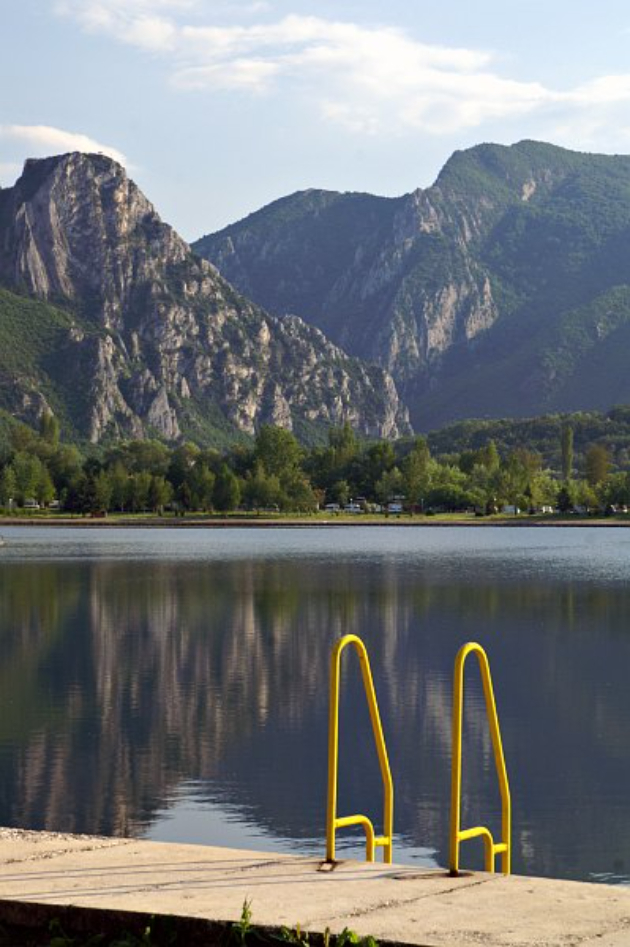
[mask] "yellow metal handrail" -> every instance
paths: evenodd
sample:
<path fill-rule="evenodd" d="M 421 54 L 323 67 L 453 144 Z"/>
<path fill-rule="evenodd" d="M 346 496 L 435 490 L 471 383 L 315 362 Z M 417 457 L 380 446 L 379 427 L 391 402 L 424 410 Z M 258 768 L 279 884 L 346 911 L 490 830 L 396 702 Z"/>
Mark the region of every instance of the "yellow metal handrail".
<path fill-rule="evenodd" d="M 326 834 L 326 859 L 330 862 L 335 861 L 336 829 L 355 825 L 362 825 L 366 835 L 366 861 L 374 862 L 375 847 L 384 847 L 383 860 L 387 864 L 392 862 L 393 811 L 393 784 L 367 651 L 364 644 L 358 636 L 350 634 L 341 638 L 334 647 L 331 658 L 329 721 L 329 735 L 328 796 Z M 382 777 L 384 793 L 384 836 L 375 836 L 373 823 L 364 815 L 337 817 L 338 752 L 339 722 L 339 697 L 341 653 L 350 644 L 354 645 L 358 655 Z"/>
<path fill-rule="evenodd" d="M 459 869 L 459 851 L 461 842 L 476 837 L 482 837 L 484 842 L 486 872 L 494 872 L 496 855 L 501 854 L 502 874 L 509 875 L 511 868 L 511 798 L 488 659 L 484 650 L 478 643 L 470 642 L 461 647 L 457 655 L 455 663 L 453 698 L 452 741 L 451 821 L 450 830 L 450 873 L 457 876 Z M 502 804 L 502 841 L 496 844 L 491 833 L 485 826 L 461 830 L 462 741 L 463 696 L 464 686 L 464 666 L 467 656 L 475 652 L 479 662 L 488 719 Z"/>

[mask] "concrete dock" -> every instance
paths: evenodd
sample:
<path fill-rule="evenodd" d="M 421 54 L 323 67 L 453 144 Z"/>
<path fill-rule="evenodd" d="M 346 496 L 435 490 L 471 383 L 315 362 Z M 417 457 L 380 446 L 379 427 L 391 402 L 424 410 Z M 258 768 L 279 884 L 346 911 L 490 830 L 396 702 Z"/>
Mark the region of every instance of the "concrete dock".
<path fill-rule="evenodd" d="M 427 947 L 617 947 L 630 947 L 630 888 L 521 877 L 472 873 L 453 879 L 444 871 L 346 861 L 331 867 L 312 857 L 275 855 L 213 847 L 0 829 L 0 923 L 44 925 L 54 916 L 78 930 L 105 930 L 128 923 L 136 915 L 174 915 L 189 932 L 184 943 L 210 943 L 203 931 L 220 932 L 227 922 L 238 920 L 245 899 L 250 900 L 254 924 L 275 928 L 299 925 L 308 931 L 337 933 L 347 927 L 361 935 L 371 934 L 380 941 Z"/>

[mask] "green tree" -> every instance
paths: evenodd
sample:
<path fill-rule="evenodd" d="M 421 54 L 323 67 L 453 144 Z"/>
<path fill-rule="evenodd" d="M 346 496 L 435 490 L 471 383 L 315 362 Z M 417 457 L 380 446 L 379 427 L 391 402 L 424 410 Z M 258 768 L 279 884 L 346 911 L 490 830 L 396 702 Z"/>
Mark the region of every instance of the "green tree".
<path fill-rule="evenodd" d="M 149 509 L 149 499 L 151 484 L 151 474 L 146 471 L 142 471 L 131 475 L 129 486 L 129 500 L 131 508 L 133 512 L 139 512 Z"/>
<path fill-rule="evenodd" d="M 513 453 L 516 462 L 520 465 L 525 483 L 521 496 L 521 504 L 531 512 L 535 512 L 536 508 L 540 501 L 540 472 L 542 461 L 540 454 L 525 448 L 519 447 Z"/>
<path fill-rule="evenodd" d="M 36 486 L 35 497 L 40 504 L 47 507 L 55 497 L 55 487 L 49 472 L 46 466 L 42 464 L 41 472 Z"/>
<path fill-rule="evenodd" d="M 567 481 L 558 489 L 557 500 L 557 507 L 561 513 L 566 513 L 572 511 L 575 506 L 575 488 L 572 481 Z"/>
<path fill-rule="evenodd" d="M 165 445 L 158 441 L 150 439 L 143 439 L 118 443 L 108 451 L 106 458 L 107 465 L 111 467 L 120 462 L 128 472 L 133 473 L 146 471 L 155 476 L 164 476 L 168 470 L 171 459 L 171 452 Z"/>
<path fill-rule="evenodd" d="M 191 493 L 191 504 L 194 509 L 203 510 L 208 510 L 212 509 L 216 476 L 204 463 L 198 461 L 188 473 L 187 478 Z"/>
<path fill-rule="evenodd" d="M 236 509 L 239 505 L 241 492 L 239 480 L 226 464 L 223 464 L 220 469 L 216 477 L 214 492 L 214 506 L 218 511 L 225 512 Z"/>
<path fill-rule="evenodd" d="M 371 498 L 376 497 L 376 484 L 384 474 L 390 471 L 396 464 L 396 455 L 392 444 L 387 441 L 382 441 L 370 446 L 362 452 L 357 452 L 352 460 L 344 466 L 337 466 L 335 480 L 347 480 L 350 486 L 350 495 L 361 494 Z"/>
<path fill-rule="evenodd" d="M 130 496 L 130 476 L 121 461 L 117 461 L 109 471 L 109 475 L 112 491 L 111 499 L 112 509 L 124 512 L 128 505 Z"/>
<path fill-rule="evenodd" d="M 113 486 L 111 475 L 105 470 L 100 470 L 93 479 L 93 490 L 94 506 L 96 511 L 110 511 L 112 508 Z"/>
<path fill-rule="evenodd" d="M 561 435 L 561 468 L 562 478 L 566 481 L 571 480 L 573 469 L 574 445 L 574 431 L 571 425 L 566 424 L 562 426 Z"/>
<path fill-rule="evenodd" d="M 429 492 L 428 499 L 431 508 L 452 512 L 463 510 L 471 505 L 471 498 L 469 494 L 462 485 L 455 483 L 443 483 L 432 487 Z"/>
<path fill-rule="evenodd" d="M 281 483 L 282 488 L 281 501 L 281 505 L 283 509 L 299 512 L 311 512 L 317 509 L 317 500 L 310 483 L 306 477 L 300 472 L 296 470 L 291 474 L 282 478 Z"/>
<path fill-rule="evenodd" d="M 279 478 L 275 475 L 267 474 L 261 463 L 257 463 L 254 469 L 246 475 L 243 486 L 243 499 L 247 507 L 254 510 L 264 509 L 280 505 L 282 497 L 282 490 Z"/>
<path fill-rule="evenodd" d="M 480 463 L 479 458 L 479 451 L 471 450 L 466 450 L 460 453 L 458 463 L 460 470 L 468 475 L 472 472 L 473 468 Z"/>
<path fill-rule="evenodd" d="M 17 491 L 17 484 L 14 470 L 12 466 L 7 464 L 3 469 L 0 478 L 0 505 L 7 507 L 10 500 L 15 500 Z"/>
<path fill-rule="evenodd" d="M 270 425 L 263 425 L 256 436 L 255 445 L 255 454 L 257 461 L 261 463 L 267 474 L 282 477 L 283 473 L 293 471 L 298 467 L 302 454 L 300 446 L 296 438 L 290 431 Z"/>
<path fill-rule="evenodd" d="M 192 510 L 192 493 L 188 482 L 185 480 L 180 483 L 175 492 L 176 492 L 177 501 L 179 509 L 182 515 L 187 511 Z"/>
<path fill-rule="evenodd" d="M 630 494 L 629 490 L 628 477 L 625 472 L 611 473 L 603 480 L 598 483 L 596 491 L 599 500 L 602 507 L 611 506 L 627 506 L 630 501 Z"/>
<path fill-rule="evenodd" d="M 30 453 L 35 452 L 37 445 L 38 437 L 34 430 L 24 424 L 18 424 L 11 429 L 10 438 L 11 445 L 14 451 L 18 453 L 25 452 Z"/>
<path fill-rule="evenodd" d="M 466 480 L 466 489 L 469 495 L 471 503 L 477 512 L 490 514 L 496 512 L 498 508 L 500 489 L 500 473 L 499 469 L 492 471 L 484 464 L 476 463 Z"/>
<path fill-rule="evenodd" d="M 431 460 L 429 448 L 424 438 L 417 438 L 412 450 L 404 459 L 401 466 L 403 481 L 403 492 L 411 509 L 418 505 L 422 506 L 424 498 L 429 490 L 431 481 Z"/>
<path fill-rule="evenodd" d="M 500 490 L 503 497 L 516 509 L 530 506 L 531 492 L 530 485 L 530 475 L 521 451 L 514 451 L 508 457 L 501 468 Z"/>
<path fill-rule="evenodd" d="M 329 445 L 333 453 L 335 466 L 340 466 L 351 461 L 358 452 L 359 448 L 358 440 L 354 431 L 347 421 L 340 427 L 332 427 L 329 429 L 328 436 Z"/>
<path fill-rule="evenodd" d="M 585 456 L 585 465 L 586 479 L 591 486 L 596 486 L 607 478 L 610 466 L 610 457 L 607 448 L 601 444 L 590 445 Z"/>
<path fill-rule="evenodd" d="M 404 479 L 399 467 L 395 467 L 390 470 L 385 471 L 375 485 L 375 490 L 376 496 L 381 503 L 385 504 L 389 502 L 393 497 L 403 495 L 404 485 Z"/>
<path fill-rule="evenodd" d="M 200 455 L 200 449 L 194 444 L 187 442 L 180 445 L 173 451 L 168 470 L 168 478 L 177 492 L 187 478 L 188 474 L 192 470 Z"/>
<path fill-rule="evenodd" d="M 329 502 L 339 504 L 342 508 L 347 504 L 350 498 L 350 487 L 346 479 L 341 480 L 337 480 L 328 491 L 327 495 Z"/>
<path fill-rule="evenodd" d="M 163 513 L 164 509 L 171 501 L 173 497 L 173 488 L 169 481 L 163 476 L 152 476 L 149 491 L 148 501 L 150 509 L 159 514 Z"/>
<path fill-rule="evenodd" d="M 60 427 L 57 419 L 50 410 L 45 410 L 40 417 L 39 431 L 41 438 L 50 444 L 56 446 L 59 441 Z"/>
<path fill-rule="evenodd" d="M 545 470 L 541 470 L 535 476 L 532 482 L 532 490 L 534 502 L 537 506 L 543 505 L 548 506 L 555 507 L 556 503 L 558 486 L 557 481 L 553 479 L 550 472 Z"/>
<path fill-rule="evenodd" d="M 14 473 L 16 486 L 16 498 L 21 506 L 26 499 L 36 498 L 38 487 L 42 479 L 43 473 L 43 465 L 37 456 L 23 452 L 18 452 L 14 457 L 11 465 Z"/>
<path fill-rule="evenodd" d="M 575 485 L 575 491 L 574 498 L 577 505 L 584 508 L 588 512 L 596 510 L 599 505 L 599 498 L 594 488 L 585 480 L 579 480 Z"/>
<path fill-rule="evenodd" d="M 500 456 L 495 442 L 492 438 L 484 447 L 479 450 L 477 462 L 486 467 L 487 470 L 491 472 L 498 471 L 500 464 Z"/>
<path fill-rule="evenodd" d="M 64 508 L 70 512 L 76 513 L 88 511 L 90 502 L 88 477 L 81 470 L 71 479 L 65 489 Z"/>
<path fill-rule="evenodd" d="M 436 464 L 433 471 L 431 485 L 427 494 L 427 506 L 433 509 L 437 508 L 452 511 L 465 508 L 471 505 L 471 500 L 466 489 L 467 479 L 465 475 L 457 466 L 449 464 Z"/>
<path fill-rule="evenodd" d="M 82 471 L 83 459 L 77 447 L 60 444 L 53 452 L 48 462 L 48 467 L 56 487 L 57 495 L 61 497 L 63 493 L 67 490 L 70 484 Z"/>

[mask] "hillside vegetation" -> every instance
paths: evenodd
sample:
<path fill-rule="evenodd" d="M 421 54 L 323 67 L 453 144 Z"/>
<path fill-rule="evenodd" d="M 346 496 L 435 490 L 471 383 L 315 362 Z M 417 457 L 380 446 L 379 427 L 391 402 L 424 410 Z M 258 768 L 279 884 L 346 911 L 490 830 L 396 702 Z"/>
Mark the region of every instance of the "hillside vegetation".
<path fill-rule="evenodd" d="M 583 512 L 624 510 L 630 503 L 630 407 L 619 407 L 605 416 L 594 413 L 523 420 L 464 422 L 423 438 L 402 438 L 395 442 L 359 441 L 349 425 L 329 429 L 327 444 L 305 449 L 292 433 L 264 424 L 252 442 L 220 451 L 185 442 L 173 448 L 154 440 L 121 441 L 109 446 L 83 445 L 82 449 L 59 442 L 59 424 L 52 414 L 43 414 L 39 434 L 0 413 L 0 505 L 9 510 L 54 504 L 72 513 L 172 511 L 176 513 L 250 511 L 312 513 L 327 506 L 329 511 L 419 513 L 475 511 L 479 515 L 495 514 L 507 506 L 530 512 L 570 511 L 577 507 Z"/>
<path fill-rule="evenodd" d="M 464 417 L 524 417 L 551 412 L 603 410 L 630 400 L 630 157 L 580 154 L 539 142 L 525 141 L 510 147 L 486 144 L 453 154 L 433 186 L 395 199 L 309 190 L 291 195 L 192 245 L 236 285 L 276 314 L 296 313 L 320 328 L 351 353 L 374 361 L 390 370 L 407 405 L 416 430 L 425 432 Z"/>

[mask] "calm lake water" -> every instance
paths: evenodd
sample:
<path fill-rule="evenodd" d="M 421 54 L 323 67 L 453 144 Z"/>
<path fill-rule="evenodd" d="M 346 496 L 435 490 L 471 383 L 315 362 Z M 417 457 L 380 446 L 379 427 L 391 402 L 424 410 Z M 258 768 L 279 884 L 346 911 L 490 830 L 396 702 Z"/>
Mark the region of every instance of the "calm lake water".
<path fill-rule="evenodd" d="M 294 852 L 324 853 L 328 671 L 330 647 L 342 633 L 358 633 L 368 645 L 395 782 L 395 860 L 423 865 L 446 864 L 449 814 L 451 677 L 455 652 L 466 639 L 482 642 L 490 657 L 513 799 L 514 870 L 519 873 L 616 882 L 630 881 L 630 529 L 494 528 L 246 530 L 117 530 L 2 527 L 6 545 L 0 549 L 0 825 L 123 835 Z M 354 654 L 348 653 L 342 707 L 340 814 L 362 810 L 381 823 L 381 785 Z M 498 793 L 478 674 L 472 660 L 465 709 L 464 824 L 484 822 L 499 833 Z M 462 848 L 463 867 L 481 866 L 480 844 L 469 841 Z M 363 853 L 360 836 L 340 833 L 339 854 Z"/>

